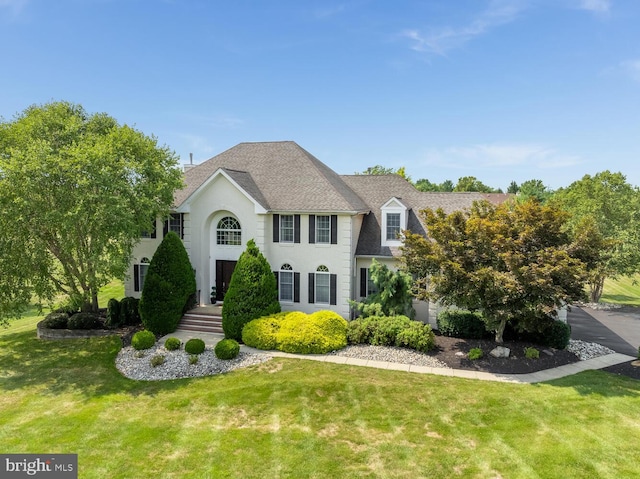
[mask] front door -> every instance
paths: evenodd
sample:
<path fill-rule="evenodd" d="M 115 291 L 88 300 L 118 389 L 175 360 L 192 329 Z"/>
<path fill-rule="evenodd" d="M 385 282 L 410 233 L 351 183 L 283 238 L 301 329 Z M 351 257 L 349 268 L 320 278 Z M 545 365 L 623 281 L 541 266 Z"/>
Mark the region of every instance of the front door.
<path fill-rule="evenodd" d="M 220 260 L 216 260 L 216 301 L 223 301 L 226 293 L 228 289 L 232 274 L 236 265 L 237 261 Z"/>

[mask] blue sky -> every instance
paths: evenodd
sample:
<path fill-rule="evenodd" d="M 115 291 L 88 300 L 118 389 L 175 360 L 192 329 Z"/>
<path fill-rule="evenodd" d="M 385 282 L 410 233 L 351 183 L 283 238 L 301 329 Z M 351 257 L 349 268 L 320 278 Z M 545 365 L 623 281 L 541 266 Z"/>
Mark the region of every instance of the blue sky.
<path fill-rule="evenodd" d="M 377 164 L 396 168 L 404 165 L 413 179 L 425 178 L 437 182 L 472 175 L 491 186 L 506 189 L 510 182 L 539 179 L 552 188 L 564 187 L 583 176 L 607 169 L 624 173 L 631 184 L 640 185 L 640 0 L 383 0 L 325 1 L 85 0 L 0 0 L 0 114 L 6 121 L 31 104 L 60 99 L 80 103 L 90 112 L 105 112 L 147 134 L 153 134 L 188 162 L 190 151 L 198 163 L 243 141 L 294 140 L 339 173 L 349 174 Z"/>

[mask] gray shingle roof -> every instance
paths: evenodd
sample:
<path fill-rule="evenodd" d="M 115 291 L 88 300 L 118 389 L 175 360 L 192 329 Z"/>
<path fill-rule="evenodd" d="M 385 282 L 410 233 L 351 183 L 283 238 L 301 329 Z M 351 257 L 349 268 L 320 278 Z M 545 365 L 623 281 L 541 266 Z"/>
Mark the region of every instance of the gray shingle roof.
<path fill-rule="evenodd" d="M 486 199 L 495 203 L 504 202 L 510 195 L 474 193 L 442 193 L 420 192 L 410 183 L 398 175 L 342 175 L 343 181 L 367 203 L 370 212 L 364 219 L 355 255 L 372 256 L 396 256 L 398 252 L 397 248 L 381 247 L 381 236 L 382 214 L 380 209 L 387 201 L 393 197 L 399 198 L 408 209 L 408 229 L 416 233 L 425 234 L 426 228 L 420 217 L 420 211 L 427 208 L 435 209 L 442 208 L 446 214 L 469 208 L 474 201 Z"/>
<path fill-rule="evenodd" d="M 174 197 L 174 205 L 178 207 L 221 167 L 226 172 L 264 207 L 269 211 L 314 212 L 358 212 L 367 211 L 368 207 L 346 184 L 340 176 L 293 141 L 277 142 L 242 143 L 224 152 L 185 172 L 185 188 L 177 192 Z"/>

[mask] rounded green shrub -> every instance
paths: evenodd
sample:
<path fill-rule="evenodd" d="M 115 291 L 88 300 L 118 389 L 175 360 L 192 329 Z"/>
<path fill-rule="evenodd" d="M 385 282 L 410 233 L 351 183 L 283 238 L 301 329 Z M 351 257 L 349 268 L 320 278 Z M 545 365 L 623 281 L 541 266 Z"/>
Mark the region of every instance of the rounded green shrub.
<path fill-rule="evenodd" d="M 425 352 L 435 348 L 435 336 L 429 325 L 410 319 L 405 316 L 374 316 L 353 320 L 348 325 L 347 337 L 350 344 L 366 344 L 405 347 L 419 351 Z"/>
<path fill-rule="evenodd" d="M 263 350 L 272 350 L 277 348 L 277 343 L 276 334 L 280 327 L 280 320 L 288 313 L 278 313 L 253 320 L 243 326 L 242 335 L 242 342 L 248 346 Z"/>
<path fill-rule="evenodd" d="M 161 355 L 154 355 L 150 360 L 151 365 L 154 367 L 160 366 L 161 365 L 165 363 L 165 356 Z"/>
<path fill-rule="evenodd" d="M 179 349 L 181 345 L 181 341 L 177 338 L 173 337 L 168 337 L 170 338 L 167 338 L 164 344 L 165 349 L 169 351 L 177 350 Z"/>
<path fill-rule="evenodd" d="M 343 348 L 347 343 L 346 333 L 348 323 L 339 315 L 333 311 L 323 310 L 310 315 L 300 312 L 281 313 L 251 321 L 243 329 L 243 341 L 249 346 L 261 349 L 276 349 L 287 352 L 302 354 L 320 354 Z"/>
<path fill-rule="evenodd" d="M 214 349 L 214 352 L 217 358 L 225 360 L 233 359 L 237 357 L 240 351 L 240 347 L 237 341 L 230 339 L 223 339 L 217 343 Z"/>
<path fill-rule="evenodd" d="M 525 357 L 528 359 L 538 359 L 539 357 L 539 350 L 533 347 L 529 347 L 525 348 Z"/>
<path fill-rule="evenodd" d="M 86 330 L 99 328 L 100 324 L 98 316 L 92 313 L 76 313 L 69 318 L 67 324 L 67 329 L 78 330 Z"/>
<path fill-rule="evenodd" d="M 478 348 L 471 348 L 468 354 L 468 358 L 471 360 L 475 360 L 479 359 L 483 357 L 483 353 L 482 349 Z"/>
<path fill-rule="evenodd" d="M 299 312 L 288 313 L 281 322 L 280 328 L 276 336 L 279 349 L 286 352 L 302 354 L 321 354 L 340 349 L 346 346 L 347 342 L 346 336 L 347 324 L 346 320 L 333 311 L 323 310 L 309 315 Z"/>
<path fill-rule="evenodd" d="M 148 349 L 154 346 L 156 342 L 156 338 L 153 332 L 146 330 L 135 332 L 132 338 L 131 344 L 133 348 L 137 350 L 141 350 Z"/>
<path fill-rule="evenodd" d="M 244 326 L 252 320 L 280 312 L 280 305 L 278 298 L 276 279 L 267 260 L 256 245 L 253 239 L 248 241 L 246 250 L 242 253 L 235 267 L 228 289 L 224 298 L 222 313 L 222 325 L 226 338 L 241 340 Z"/>
<path fill-rule="evenodd" d="M 410 325 L 399 332 L 396 337 L 396 346 L 404 347 L 416 350 L 422 352 L 427 352 L 435 348 L 435 335 L 431 329 L 430 325 L 416 321 L 412 321 Z"/>
<path fill-rule="evenodd" d="M 107 307 L 107 311 L 105 325 L 109 328 L 118 328 L 121 324 L 120 302 L 115 298 L 111 298 L 108 302 Z"/>
<path fill-rule="evenodd" d="M 205 344 L 203 340 L 198 338 L 193 338 L 188 340 L 185 344 L 184 348 L 186 352 L 193 355 L 197 355 L 202 353 L 205 349 Z"/>
<path fill-rule="evenodd" d="M 67 313 L 50 312 L 52 313 L 47 314 L 41 324 L 43 327 L 53 329 L 67 329 L 68 321 L 69 317 Z"/>
<path fill-rule="evenodd" d="M 571 330 L 570 325 L 562 321 L 552 321 L 547 329 L 542 332 L 542 341 L 544 345 L 556 349 L 564 349 L 568 346 L 571 334 Z"/>
<path fill-rule="evenodd" d="M 438 329 L 441 334 L 445 336 L 469 339 L 481 339 L 487 337 L 489 333 L 486 331 L 486 327 L 481 315 L 476 313 L 465 310 L 446 310 L 439 313 L 436 320 Z"/>

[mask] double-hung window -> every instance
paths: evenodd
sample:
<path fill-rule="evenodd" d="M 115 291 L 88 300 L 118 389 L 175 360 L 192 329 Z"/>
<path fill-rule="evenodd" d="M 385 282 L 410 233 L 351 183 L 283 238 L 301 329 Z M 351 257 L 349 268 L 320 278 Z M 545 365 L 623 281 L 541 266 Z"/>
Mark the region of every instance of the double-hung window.
<path fill-rule="evenodd" d="M 386 213 L 386 239 L 389 241 L 397 240 L 399 235 L 401 231 L 400 219 L 401 217 L 400 213 Z"/>
<path fill-rule="evenodd" d="M 294 215 L 280 215 L 280 242 L 287 243 L 294 243 Z"/>
<path fill-rule="evenodd" d="M 279 279 L 278 283 L 279 295 L 279 300 L 287 302 L 294 302 L 294 277 L 293 268 L 288 264 L 283 264 L 279 272 Z"/>
<path fill-rule="evenodd" d="M 134 291 L 138 292 L 142 291 L 150 262 L 148 258 L 144 257 L 140 260 L 140 263 L 134 265 Z"/>
<path fill-rule="evenodd" d="M 315 276 L 315 303 L 323 303 L 330 304 L 330 276 L 329 271 L 327 267 L 322 265 L 317 268 Z"/>
<path fill-rule="evenodd" d="M 316 235 L 316 243 L 326 244 L 330 244 L 331 234 L 331 230 L 330 215 L 316 215 L 316 230 L 315 228 Z"/>

